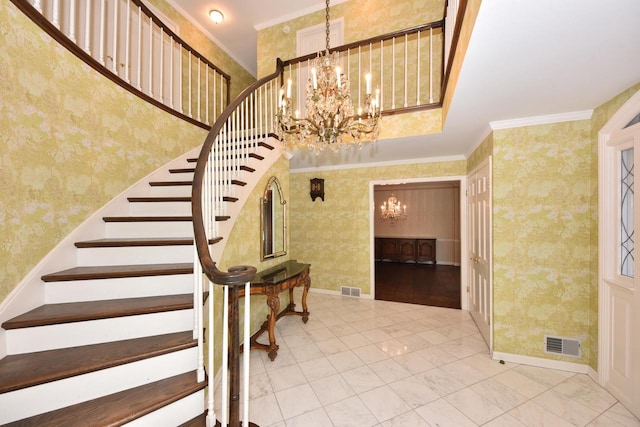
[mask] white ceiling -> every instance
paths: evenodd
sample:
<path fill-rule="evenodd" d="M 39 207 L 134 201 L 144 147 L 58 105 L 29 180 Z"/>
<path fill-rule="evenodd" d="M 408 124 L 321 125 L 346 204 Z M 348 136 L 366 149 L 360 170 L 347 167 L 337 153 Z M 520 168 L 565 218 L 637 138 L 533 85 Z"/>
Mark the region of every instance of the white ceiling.
<path fill-rule="evenodd" d="M 307 151 L 298 150 L 291 161 L 291 169 L 299 169 L 367 163 L 409 161 L 417 159 L 467 156 L 487 134 L 491 122 L 578 112 L 593 109 L 640 81 L 640 0 L 483 0 L 442 134 L 381 141 L 365 145 L 361 151 L 352 149 L 336 154 L 328 150 L 317 156 Z M 196 20 L 240 62 L 255 71 L 256 47 L 256 28 L 261 28 L 324 8 L 324 3 L 316 0 L 169 0 L 173 5 Z M 219 8 L 228 18 L 218 26 L 207 20 L 206 13 L 213 8 Z"/>

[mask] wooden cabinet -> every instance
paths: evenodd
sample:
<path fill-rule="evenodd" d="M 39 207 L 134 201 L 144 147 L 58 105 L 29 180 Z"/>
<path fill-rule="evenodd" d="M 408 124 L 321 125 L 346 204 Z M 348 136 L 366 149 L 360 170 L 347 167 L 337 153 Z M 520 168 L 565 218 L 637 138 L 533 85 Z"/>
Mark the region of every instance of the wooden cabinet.
<path fill-rule="evenodd" d="M 432 262 L 434 265 L 436 262 L 436 239 L 416 239 L 416 262 Z"/>
<path fill-rule="evenodd" d="M 409 261 L 420 262 L 429 262 L 436 264 L 436 238 L 387 238 L 375 237 L 375 260 L 403 262 Z"/>

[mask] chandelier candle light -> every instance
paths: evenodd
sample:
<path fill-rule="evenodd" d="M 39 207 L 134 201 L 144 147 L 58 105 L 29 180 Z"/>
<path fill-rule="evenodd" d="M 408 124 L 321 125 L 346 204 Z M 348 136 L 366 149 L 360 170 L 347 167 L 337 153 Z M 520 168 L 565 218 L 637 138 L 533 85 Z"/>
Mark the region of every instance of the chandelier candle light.
<path fill-rule="evenodd" d="M 381 209 L 381 220 L 389 220 L 393 224 L 397 221 L 406 219 L 407 215 L 407 206 L 400 203 L 392 193 L 387 201 L 383 202 Z"/>
<path fill-rule="evenodd" d="M 342 147 L 349 147 L 355 143 L 360 149 L 363 142 L 375 142 L 379 133 L 380 106 L 379 101 L 379 88 L 372 94 L 371 73 L 365 75 L 366 88 L 363 106 L 358 108 L 355 115 L 350 93 L 349 79 L 342 72 L 337 51 L 330 53 L 329 48 L 330 33 L 329 8 L 329 0 L 326 0 L 326 50 L 311 61 L 311 74 L 306 87 L 306 116 L 301 119 L 299 111 L 293 110 L 292 89 L 292 80 L 288 79 L 285 89 L 281 89 L 277 118 L 279 125 L 279 135 L 285 146 L 311 148 L 316 154 L 328 147 L 336 153 Z"/>

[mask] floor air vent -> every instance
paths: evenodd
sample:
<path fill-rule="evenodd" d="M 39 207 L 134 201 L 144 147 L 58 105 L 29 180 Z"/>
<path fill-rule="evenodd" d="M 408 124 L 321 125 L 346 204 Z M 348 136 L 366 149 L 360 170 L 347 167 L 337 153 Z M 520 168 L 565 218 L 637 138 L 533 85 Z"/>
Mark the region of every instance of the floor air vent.
<path fill-rule="evenodd" d="M 344 296 L 360 297 L 360 288 L 342 286 L 341 289 L 341 295 Z"/>
<path fill-rule="evenodd" d="M 549 353 L 562 355 L 574 357 L 580 357 L 580 341 L 575 339 L 566 338 L 549 336 L 545 336 L 545 352 Z"/>

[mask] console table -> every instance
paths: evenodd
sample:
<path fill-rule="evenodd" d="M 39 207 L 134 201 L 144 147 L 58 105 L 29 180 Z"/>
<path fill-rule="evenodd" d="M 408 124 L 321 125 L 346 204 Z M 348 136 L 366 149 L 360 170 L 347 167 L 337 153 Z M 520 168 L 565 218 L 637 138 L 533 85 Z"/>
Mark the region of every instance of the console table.
<path fill-rule="evenodd" d="M 266 303 L 270 310 L 266 320 L 261 327 L 250 339 L 250 348 L 265 350 L 272 361 L 276 358 L 279 347 L 276 343 L 274 330 L 276 321 L 284 315 L 300 315 L 304 324 L 308 321 L 309 313 L 306 301 L 311 282 L 309 274 L 310 264 L 299 263 L 294 260 L 289 260 L 263 271 L 257 273 L 255 279 L 251 280 L 250 295 L 266 295 L 267 299 Z M 302 311 L 296 311 L 293 296 L 294 287 L 303 287 L 302 302 Z M 280 302 L 279 293 L 289 290 L 289 305 L 280 312 Z M 257 340 L 264 332 L 268 332 L 269 344 L 260 344 Z M 239 296 L 245 296 L 244 288 L 241 288 Z"/>
<path fill-rule="evenodd" d="M 407 261 L 422 262 L 429 262 L 436 264 L 436 238 L 402 238 L 404 237 L 395 238 L 375 237 L 375 260 L 385 260 L 401 262 Z"/>

